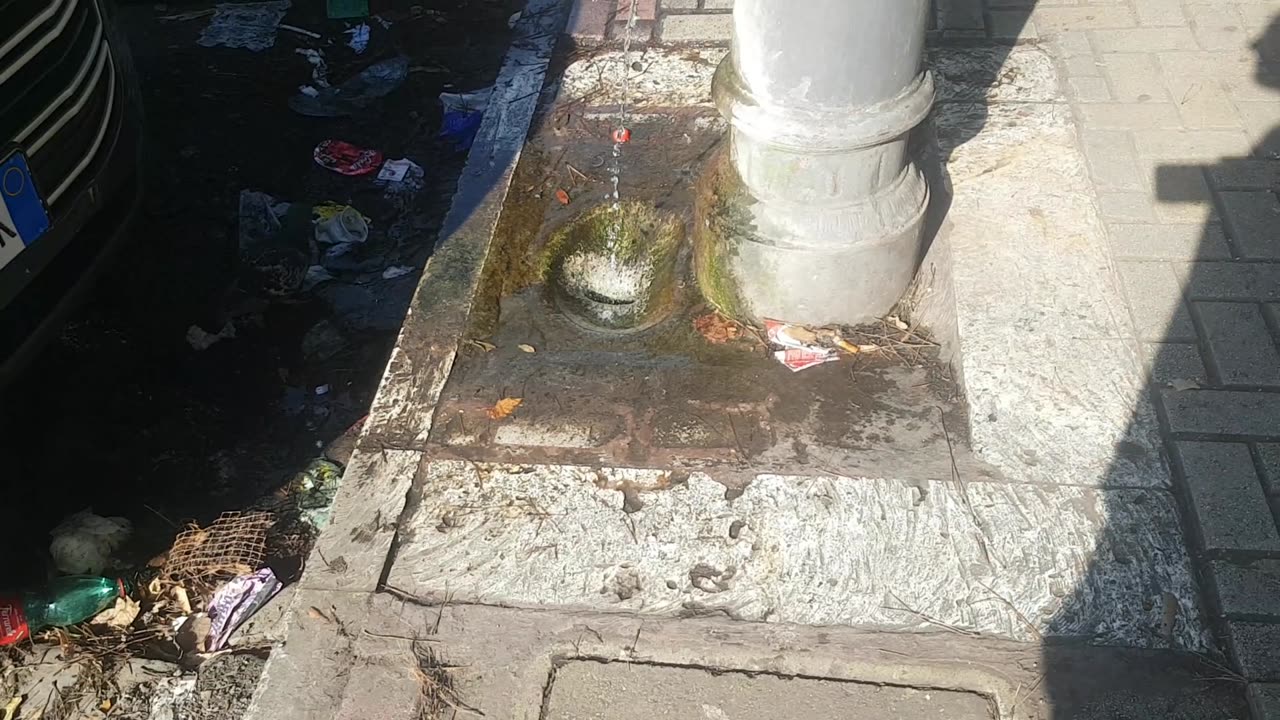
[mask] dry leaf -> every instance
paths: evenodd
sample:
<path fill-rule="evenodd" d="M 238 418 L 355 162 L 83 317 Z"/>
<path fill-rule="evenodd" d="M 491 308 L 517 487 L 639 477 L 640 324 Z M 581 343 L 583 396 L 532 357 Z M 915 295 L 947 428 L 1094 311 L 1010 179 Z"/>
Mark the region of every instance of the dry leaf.
<path fill-rule="evenodd" d="M 323 620 L 332 624 L 333 620 L 321 610 L 314 606 L 310 606 L 307 611 L 307 615 L 313 619 Z"/>
<path fill-rule="evenodd" d="M 563 205 L 568 205 L 570 202 L 570 198 L 567 192 L 563 189 L 556 189 L 555 196 L 558 202 Z"/>
<path fill-rule="evenodd" d="M 1197 381 L 1189 379 L 1176 379 L 1169 382 L 1169 387 L 1175 391 L 1183 391 L 1200 389 L 1201 385 Z"/>
<path fill-rule="evenodd" d="M 742 325 L 714 311 L 694 319 L 693 324 L 696 331 L 712 344 L 722 344 L 739 338 L 742 334 Z"/>
<path fill-rule="evenodd" d="M 526 353 L 535 353 L 536 351 L 534 347 L 530 345 L 526 344 L 518 344 L 518 349 Z"/>
<path fill-rule="evenodd" d="M 502 420 L 511 415 L 522 402 L 523 398 L 512 398 L 508 397 L 497 401 L 494 406 L 487 411 L 487 416 L 492 420 Z"/>
<path fill-rule="evenodd" d="M 485 352 L 490 352 L 497 348 L 494 344 L 484 341 L 476 339 L 467 339 L 466 343 L 479 349 Z"/>
<path fill-rule="evenodd" d="M 99 706 L 99 710 L 104 713 L 109 713 L 113 706 L 113 703 L 111 699 L 104 699 Z"/>
<path fill-rule="evenodd" d="M 901 320 L 899 317 L 891 315 L 886 318 L 887 322 L 899 330 L 904 331 L 909 330 L 909 325 Z"/>
<path fill-rule="evenodd" d="M 175 586 L 171 591 L 175 601 L 181 610 L 183 614 L 190 615 L 192 612 L 192 607 L 190 603 L 189 597 L 185 589 L 181 586 Z"/>
<path fill-rule="evenodd" d="M 116 598 L 114 605 L 99 613 L 90 620 L 91 625 L 104 625 L 119 630 L 123 630 L 132 624 L 140 612 L 140 604 L 127 597 Z"/>

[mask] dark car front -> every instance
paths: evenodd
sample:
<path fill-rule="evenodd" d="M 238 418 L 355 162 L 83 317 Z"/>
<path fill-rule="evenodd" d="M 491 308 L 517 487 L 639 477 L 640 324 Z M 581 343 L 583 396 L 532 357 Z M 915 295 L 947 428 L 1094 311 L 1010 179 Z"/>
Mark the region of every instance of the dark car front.
<path fill-rule="evenodd" d="M 139 197 L 138 166 L 141 121 L 136 81 L 126 42 L 114 25 L 108 0 L 0 0 L 0 386 L 13 379 L 89 288 L 113 248 L 122 240 Z"/>

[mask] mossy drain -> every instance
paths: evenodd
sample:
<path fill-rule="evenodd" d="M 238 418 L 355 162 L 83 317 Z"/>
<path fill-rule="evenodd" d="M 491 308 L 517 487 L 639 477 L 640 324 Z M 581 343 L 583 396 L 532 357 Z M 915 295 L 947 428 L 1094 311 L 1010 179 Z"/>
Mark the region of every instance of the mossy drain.
<path fill-rule="evenodd" d="M 610 330 L 638 330 L 653 325 L 669 311 L 674 294 L 677 251 L 684 228 L 672 215 L 661 213 L 642 202 L 630 201 L 617 205 L 601 205 L 586 211 L 553 234 L 545 252 L 544 277 L 562 311 L 592 327 Z"/>

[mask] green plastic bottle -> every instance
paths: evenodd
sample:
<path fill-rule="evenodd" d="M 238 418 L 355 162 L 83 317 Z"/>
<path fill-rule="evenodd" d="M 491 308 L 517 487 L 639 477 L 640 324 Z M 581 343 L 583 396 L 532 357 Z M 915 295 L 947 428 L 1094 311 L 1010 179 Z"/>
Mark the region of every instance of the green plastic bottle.
<path fill-rule="evenodd" d="M 95 576 L 68 576 L 55 579 L 41 588 L 10 595 L 0 595 L 0 646 L 10 645 L 21 641 L 35 632 L 50 627 L 61 627 L 83 622 L 114 604 L 116 599 L 127 595 L 130 588 L 124 579 Z"/>

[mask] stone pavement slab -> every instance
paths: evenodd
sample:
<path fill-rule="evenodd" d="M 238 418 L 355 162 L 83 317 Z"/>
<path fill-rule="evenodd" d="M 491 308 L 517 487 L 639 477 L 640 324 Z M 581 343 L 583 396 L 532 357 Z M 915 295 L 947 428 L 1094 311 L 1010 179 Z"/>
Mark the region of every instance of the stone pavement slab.
<path fill-rule="evenodd" d="M 774 720 L 781 717 L 797 720 L 825 720 L 836 717 L 852 720 L 877 720 L 884 717 L 943 718 L 950 720 L 990 720 L 995 716 L 988 700 L 976 694 L 799 678 L 784 678 L 767 674 L 713 673 L 705 669 L 578 661 L 557 667 L 546 701 L 545 720 L 650 720 L 655 717 L 673 717 L 748 720 Z"/>

